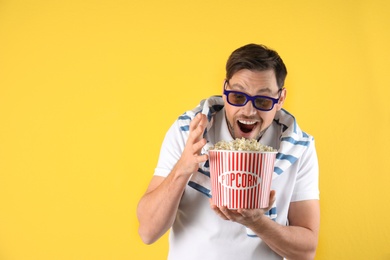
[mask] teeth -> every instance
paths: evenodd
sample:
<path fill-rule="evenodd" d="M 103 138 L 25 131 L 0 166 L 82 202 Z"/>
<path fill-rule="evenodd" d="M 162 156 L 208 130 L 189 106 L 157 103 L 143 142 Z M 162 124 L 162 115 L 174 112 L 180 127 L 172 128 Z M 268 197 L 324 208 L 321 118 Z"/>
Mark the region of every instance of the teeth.
<path fill-rule="evenodd" d="M 256 123 L 256 121 L 250 121 L 238 120 L 240 123 L 248 125 L 252 125 Z"/>

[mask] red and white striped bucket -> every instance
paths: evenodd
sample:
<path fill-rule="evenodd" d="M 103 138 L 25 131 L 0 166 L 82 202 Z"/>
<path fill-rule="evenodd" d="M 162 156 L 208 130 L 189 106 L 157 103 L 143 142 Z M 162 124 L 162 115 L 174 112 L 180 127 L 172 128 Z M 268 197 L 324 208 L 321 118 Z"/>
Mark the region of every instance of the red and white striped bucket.
<path fill-rule="evenodd" d="M 250 209 L 259 208 L 264 208 L 268 207 L 270 190 L 275 160 L 277 152 L 234 151 L 226 150 L 209 150 L 210 173 L 212 192 L 212 200 L 215 205 L 220 206 L 226 206 L 230 209 L 246 208 Z"/>

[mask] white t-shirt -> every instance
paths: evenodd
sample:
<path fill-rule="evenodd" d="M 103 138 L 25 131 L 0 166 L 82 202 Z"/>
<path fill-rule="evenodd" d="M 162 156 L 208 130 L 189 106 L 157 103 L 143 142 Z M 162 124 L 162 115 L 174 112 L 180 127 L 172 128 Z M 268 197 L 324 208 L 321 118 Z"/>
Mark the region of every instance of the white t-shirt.
<path fill-rule="evenodd" d="M 176 219 L 170 231 L 169 242 L 170 246 L 168 260 L 175 260 L 208 260 L 221 259 L 225 260 L 284 259 L 269 248 L 258 236 L 251 236 L 245 226 L 234 222 L 223 220 L 212 211 L 209 204 L 209 197 L 188 185 L 179 205 Z M 279 149 L 278 160 L 275 164 L 275 171 L 271 189 L 276 190 L 276 204 L 273 209 L 275 221 L 282 225 L 288 225 L 287 216 L 290 202 L 314 199 L 319 199 L 318 180 L 318 163 L 313 138 L 300 131 L 294 117 L 285 110 L 277 111 L 274 121 L 261 138 L 259 142 Z M 210 145 L 222 140 L 233 140 L 226 125 L 225 113 L 223 108 L 219 111 L 212 110 L 213 114 L 203 108 L 211 105 L 202 103 L 199 107 L 181 116 L 169 129 L 163 142 L 158 163 L 154 175 L 167 177 L 180 157 L 188 137 L 188 125 L 197 112 L 208 114 L 210 121 L 205 137 Z M 285 135 L 287 128 L 305 137 L 299 140 L 294 133 L 290 136 Z M 292 151 L 292 154 L 283 154 L 280 150 Z M 288 143 L 281 148 L 282 140 Z M 300 150 L 299 152 L 294 154 L 294 150 Z M 283 124 L 290 121 L 290 125 Z M 220 99 L 217 104 L 222 104 Z M 187 120 L 187 124 L 182 122 Z"/>

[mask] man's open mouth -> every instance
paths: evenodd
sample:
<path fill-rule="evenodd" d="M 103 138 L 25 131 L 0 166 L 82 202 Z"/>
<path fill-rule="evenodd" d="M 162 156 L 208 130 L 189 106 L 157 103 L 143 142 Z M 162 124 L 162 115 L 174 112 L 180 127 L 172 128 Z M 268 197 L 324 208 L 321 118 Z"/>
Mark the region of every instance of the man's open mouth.
<path fill-rule="evenodd" d="M 256 126 L 258 122 L 256 121 L 237 120 L 237 123 L 240 129 L 243 133 L 248 133 L 252 131 Z"/>

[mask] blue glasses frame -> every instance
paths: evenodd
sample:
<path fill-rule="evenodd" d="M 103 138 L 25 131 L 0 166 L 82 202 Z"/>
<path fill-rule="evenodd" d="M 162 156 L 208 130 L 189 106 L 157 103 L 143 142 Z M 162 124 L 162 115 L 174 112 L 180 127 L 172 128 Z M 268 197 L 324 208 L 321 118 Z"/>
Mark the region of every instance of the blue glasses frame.
<path fill-rule="evenodd" d="M 273 109 L 274 105 L 278 103 L 280 99 L 282 89 L 279 89 L 279 97 L 276 99 L 271 97 L 258 95 L 254 96 L 249 95 L 243 92 L 237 91 L 231 91 L 226 89 L 226 85 L 229 84 L 228 81 L 225 81 L 223 94 L 226 95 L 228 103 L 233 106 L 240 107 L 244 106 L 250 101 L 251 101 L 253 106 L 258 110 L 263 111 L 269 111 Z M 245 97 L 245 99 L 243 103 L 233 103 L 229 97 L 231 94 L 241 95 Z M 259 104 L 265 104 L 265 106 L 259 106 Z M 270 101 L 271 103 L 268 102 Z M 257 102 L 258 104 L 255 103 Z"/>

